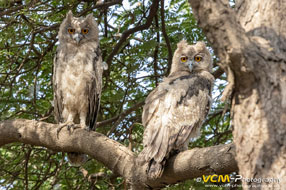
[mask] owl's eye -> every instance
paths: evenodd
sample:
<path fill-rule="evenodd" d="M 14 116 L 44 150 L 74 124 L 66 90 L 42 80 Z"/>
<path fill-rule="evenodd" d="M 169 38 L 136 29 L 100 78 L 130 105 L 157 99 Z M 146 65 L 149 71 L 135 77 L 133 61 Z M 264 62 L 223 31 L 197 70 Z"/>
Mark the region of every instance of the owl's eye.
<path fill-rule="evenodd" d="M 69 28 L 68 31 L 70 34 L 74 34 L 75 33 L 75 29 L 71 28 Z"/>
<path fill-rule="evenodd" d="M 82 34 L 88 34 L 89 30 L 90 29 L 82 29 L 81 33 L 82 31 Z"/>
<path fill-rule="evenodd" d="M 194 59 L 196 62 L 200 62 L 202 59 L 202 57 L 200 56 L 195 56 Z"/>
<path fill-rule="evenodd" d="M 182 56 L 180 60 L 181 60 L 182 63 L 186 62 L 188 59 L 188 57 L 184 56 Z"/>

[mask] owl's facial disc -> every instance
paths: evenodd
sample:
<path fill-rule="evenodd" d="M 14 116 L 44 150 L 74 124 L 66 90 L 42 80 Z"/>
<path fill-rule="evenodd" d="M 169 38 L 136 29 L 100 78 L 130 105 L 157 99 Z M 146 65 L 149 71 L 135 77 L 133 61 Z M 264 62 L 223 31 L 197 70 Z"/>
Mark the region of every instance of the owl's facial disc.
<path fill-rule="evenodd" d="M 72 35 L 73 40 L 75 40 L 77 44 L 79 44 L 83 37 L 83 35 L 78 33 L 76 33 Z"/>

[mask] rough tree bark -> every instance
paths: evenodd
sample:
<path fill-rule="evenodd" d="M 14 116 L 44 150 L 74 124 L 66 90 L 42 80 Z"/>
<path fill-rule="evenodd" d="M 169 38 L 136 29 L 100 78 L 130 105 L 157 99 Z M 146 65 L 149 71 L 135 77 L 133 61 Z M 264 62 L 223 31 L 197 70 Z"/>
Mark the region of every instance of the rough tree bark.
<path fill-rule="evenodd" d="M 125 178 L 132 186 L 136 190 L 165 187 L 168 184 L 173 184 L 183 180 L 190 179 L 210 174 L 228 174 L 238 170 L 234 157 L 235 149 L 233 144 L 215 146 L 206 148 L 197 148 L 183 152 L 173 157 L 168 162 L 164 174 L 160 179 L 153 181 L 148 181 L 146 174 L 146 166 L 141 167 L 136 164 L 136 155 L 126 147 L 115 141 L 97 132 L 88 132 L 82 129 L 75 129 L 72 133 L 63 127 L 57 138 L 57 133 L 58 125 L 43 122 L 19 119 L 0 122 L 0 146 L 14 142 L 20 142 L 33 145 L 46 147 L 53 151 L 72 152 L 77 152 L 87 154 L 104 164 L 108 168 L 112 170 L 116 174 Z"/>
<path fill-rule="evenodd" d="M 242 181 L 245 189 L 249 189 L 257 187 L 259 189 L 286 189 L 286 19 L 286 0 L 280 0 L 275 1 L 269 0 L 262 0 L 258 1 L 248 0 L 237 0 L 234 8 L 230 8 L 228 0 L 189 0 L 199 25 L 203 30 L 216 53 L 225 67 L 230 69 L 234 75 L 234 90 L 232 98 L 232 107 L 234 131 L 233 133 L 236 150 L 236 159 L 238 163 L 239 171 L 243 178 L 264 179 L 279 179 L 281 183 L 267 183 L 267 180 L 258 183 L 253 180 L 252 182 Z"/>

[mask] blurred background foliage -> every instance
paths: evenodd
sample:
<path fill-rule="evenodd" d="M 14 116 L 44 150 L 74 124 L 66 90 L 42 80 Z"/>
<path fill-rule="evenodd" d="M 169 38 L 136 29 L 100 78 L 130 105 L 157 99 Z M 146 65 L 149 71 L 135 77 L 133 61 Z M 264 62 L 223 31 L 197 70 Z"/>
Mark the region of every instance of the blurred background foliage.
<path fill-rule="evenodd" d="M 163 0 L 159 1 L 114 0 L 97 1 L 89 0 L 80 1 L 76 0 L 0 0 L 0 121 L 17 118 L 31 119 L 54 123 L 52 100 L 53 96 L 51 79 L 52 73 L 53 58 L 57 45 L 57 34 L 59 25 L 64 18 L 68 10 L 72 10 L 75 16 L 85 16 L 92 12 L 98 23 L 100 31 L 100 44 L 104 59 L 110 67 L 104 74 L 103 93 L 97 131 L 106 135 L 127 146 L 138 154 L 142 149 L 142 141 L 143 127 L 141 123 L 141 116 L 144 100 L 150 91 L 156 87 L 163 77 L 168 75 L 172 54 L 180 40 L 185 39 L 190 43 L 194 43 L 200 40 L 207 42 L 202 32 L 197 26 L 196 21 L 186 0 Z M 81 167 L 74 167 L 69 164 L 64 153 L 51 151 L 45 148 L 15 143 L 0 148 L 0 189 L 124 189 L 128 189 L 125 180 L 114 174 L 100 163 L 91 158 Z M 211 146 L 232 141 L 229 109 L 219 99 L 226 83 L 225 75 L 217 65 L 218 61 L 214 55 L 214 72 L 216 81 L 213 93 L 213 107 L 201 131 L 201 137 L 190 144 L 190 148 Z M 165 189 L 204 189 L 204 184 L 195 180 L 190 180 L 177 184 Z M 140 29 L 141 25 L 146 28 Z M 217 187 L 212 189 L 222 189 Z"/>

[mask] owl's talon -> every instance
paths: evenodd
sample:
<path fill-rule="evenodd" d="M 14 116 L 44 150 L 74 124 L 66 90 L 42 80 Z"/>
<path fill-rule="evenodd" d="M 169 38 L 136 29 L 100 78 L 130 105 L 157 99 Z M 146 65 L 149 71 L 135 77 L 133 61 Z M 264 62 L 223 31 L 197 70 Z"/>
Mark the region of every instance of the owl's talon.
<path fill-rule="evenodd" d="M 73 132 L 75 128 L 73 124 L 69 125 L 67 125 L 67 129 L 72 132 Z"/>
<path fill-rule="evenodd" d="M 92 131 L 91 130 L 88 126 L 85 126 L 84 129 L 85 130 L 88 132 Z"/>
<path fill-rule="evenodd" d="M 68 130 L 72 132 L 73 132 L 74 129 L 76 128 L 73 122 L 65 122 L 67 123 L 60 124 L 60 126 L 57 130 L 57 138 L 59 138 L 59 134 L 61 130 L 65 127 L 67 127 Z M 71 130 L 72 128 L 72 131 Z"/>

